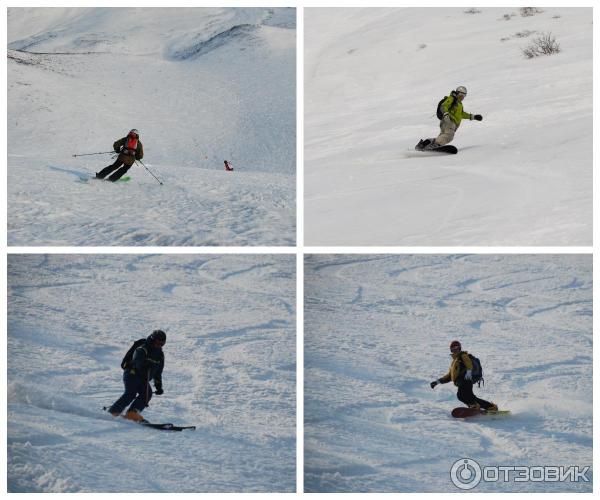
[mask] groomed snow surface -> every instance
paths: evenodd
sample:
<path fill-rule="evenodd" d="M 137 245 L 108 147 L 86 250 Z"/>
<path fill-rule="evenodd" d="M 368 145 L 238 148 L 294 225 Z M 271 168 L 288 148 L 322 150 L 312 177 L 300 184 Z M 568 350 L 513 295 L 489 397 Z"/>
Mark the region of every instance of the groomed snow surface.
<path fill-rule="evenodd" d="M 295 257 L 283 255 L 204 256 L 9 255 L 8 263 L 8 492 L 295 492 L 296 371 L 295 366 Z M 154 396 L 144 414 L 149 421 L 198 426 L 196 431 L 166 432 L 141 427 L 103 412 L 101 407 L 112 404 L 123 392 L 121 359 L 133 341 L 146 336 L 159 327 L 167 332 L 163 378 L 164 396 Z"/>
<path fill-rule="evenodd" d="M 590 466 L 587 482 L 481 482 L 473 492 L 592 492 L 592 259 L 590 255 L 428 255 L 414 256 L 316 255 L 305 258 L 305 491 L 316 492 L 459 492 L 450 479 L 450 467 L 460 458 L 472 458 L 483 466 Z M 474 393 L 512 411 L 511 417 L 464 420 L 453 419 L 449 412 L 460 404 L 453 384 L 441 385 L 432 390 L 428 384 L 446 373 L 450 364 L 449 343 L 459 338 L 464 349 L 481 358 L 486 384 Z"/>
<path fill-rule="evenodd" d="M 442 8 L 374 9 L 305 9 L 305 238 L 308 245 L 592 245 L 592 8 L 544 8 L 532 16 L 523 17 L 516 6 L 490 9 Z M 460 84 L 469 90 L 463 106 L 467 112 L 483 115 L 483 122 L 463 121 L 452 143 L 460 149 L 456 156 L 433 156 L 416 153 L 413 148 L 420 138 L 436 137 L 440 130 L 435 115 L 437 102 Z M 543 32 L 552 32 L 561 48 L 561 53 L 527 60 L 520 51 Z"/>
<path fill-rule="evenodd" d="M 12 8 L 8 10 L 8 243 L 14 245 L 291 245 L 295 242 L 296 86 L 295 8 Z M 131 128 L 139 129 L 145 155 L 143 160 L 165 183 L 161 187 L 139 164 L 130 168 L 131 182 L 118 184 L 85 180 L 113 161 L 109 154 L 72 158 L 72 154 L 111 151 L 114 140 L 124 137 Z M 223 160 L 232 162 L 235 172 L 224 171 Z"/>

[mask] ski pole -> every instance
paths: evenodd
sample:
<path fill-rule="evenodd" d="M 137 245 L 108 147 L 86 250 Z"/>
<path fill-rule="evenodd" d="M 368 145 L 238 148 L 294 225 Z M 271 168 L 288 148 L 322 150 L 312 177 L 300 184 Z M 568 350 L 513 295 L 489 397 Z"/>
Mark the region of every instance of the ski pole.
<path fill-rule="evenodd" d="M 155 178 L 160 185 L 163 185 L 163 182 L 156 177 L 146 166 L 141 160 L 135 160 L 138 162 Z"/>
<path fill-rule="evenodd" d="M 91 155 L 107 154 L 111 153 L 115 153 L 115 151 L 108 151 L 106 152 L 89 153 L 83 154 L 74 154 L 71 156 L 75 157 Z"/>
<path fill-rule="evenodd" d="M 146 384 L 146 394 L 145 407 L 148 407 L 149 395 L 149 374 L 150 370 L 148 369 L 147 373 Z"/>

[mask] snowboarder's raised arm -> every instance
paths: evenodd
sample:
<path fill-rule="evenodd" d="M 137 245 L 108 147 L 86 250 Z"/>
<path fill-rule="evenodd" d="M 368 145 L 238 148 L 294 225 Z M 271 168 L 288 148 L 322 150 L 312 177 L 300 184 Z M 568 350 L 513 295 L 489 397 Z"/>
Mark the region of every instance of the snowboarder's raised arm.
<path fill-rule="evenodd" d="M 430 383 L 430 387 L 433 389 L 439 384 L 443 384 L 447 383 L 451 381 L 451 380 L 450 370 L 447 374 L 440 378 Z"/>
<path fill-rule="evenodd" d="M 476 114 L 474 115 L 470 113 L 467 113 L 463 111 L 462 114 L 462 118 L 465 119 L 473 120 L 482 121 L 482 115 Z"/>

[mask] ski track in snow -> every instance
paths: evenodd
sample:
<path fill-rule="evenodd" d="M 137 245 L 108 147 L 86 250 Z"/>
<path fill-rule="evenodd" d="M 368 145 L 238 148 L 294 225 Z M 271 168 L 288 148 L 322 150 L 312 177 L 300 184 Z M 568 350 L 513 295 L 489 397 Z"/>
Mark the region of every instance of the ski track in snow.
<path fill-rule="evenodd" d="M 11 171 L 15 176 L 9 174 L 11 187 L 20 194 L 9 201 L 9 244 L 15 245 L 33 241 L 47 245 L 59 245 L 98 246 L 102 245 L 143 246 L 246 246 L 258 243 L 269 245 L 293 245 L 295 241 L 295 225 L 294 178 L 286 175 L 257 172 L 226 172 L 179 167 L 176 174 L 171 169 L 156 167 L 165 184 L 161 186 L 141 167 L 135 166 L 127 173 L 134 178 L 125 184 L 101 182 L 91 178 L 93 171 L 75 170 L 59 166 L 50 165 L 39 168 L 41 178 L 46 178 L 46 184 L 30 183 L 30 176 L 22 177 L 17 169 Z"/>
<path fill-rule="evenodd" d="M 502 18 L 516 8 L 481 9 L 480 14 L 467 15 L 464 8 L 432 9 L 305 9 L 305 234 L 307 245 L 591 245 L 592 236 L 592 9 L 547 8 L 536 16 Z M 483 115 L 483 122 L 463 121 L 452 143 L 460 149 L 457 155 L 427 156 L 412 150 L 419 139 L 439 134 L 434 105 L 460 83 L 469 89 L 464 110 Z M 540 33 L 551 31 L 563 49 L 560 54 L 526 60 L 519 51 Z M 515 34 L 536 31 L 528 39 Z"/>
<path fill-rule="evenodd" d="M 123 9 L 33 9 L 9 9 L 8 94 L 8 240 L 10 245 L 154 245 L 229 245 L 293 245 L 295 241 L 295 9 L 238 8 L 138 9 L 130 12 L 131 22 L 123 33 L 121 15 L 129 14 Z M 116 186 L 79 183 L 81 174 L 92 175 L 113 161 L 109 155 L 71 157 L 75 154 L 111 150 L 114 141 L 124 136 L 133 127 L 140 129 L 146 162 L 165 181 L 162 187 L 139 165 L 130 169 L 133 181 Z M 236 171 L 224 172 L 224 159 L 231 161 Z"/>
<path fill-rule="evenodd" d="M 380 256 L 376 259 L 358 255 L 328 256 L 307 256 L 305 262 L 305 490 L 309 492 L 438 492 L 457 491 L 450 481 L 449 469 L 457 459 L 470 457 L 483 465 L 565 465 L 592 466 L 592 264 L 590 255 L 516 255 Z M 449 366 L 448 343 L 458 337 L 466 350 L 481 358 L 486 384 L 474 392 L 514 413 L 508 418 L 462 421 L 451 419 L 450 409 L 461 405 L 451 384 L 429 389 L 429 382 L 445 374 Z M 592 483 L 513 483 L 482 483 L 473 491 L 585 491 L 592 492 Z"/>
<path fill-rule="evenodd" d="M 8 492 L 295 492 L 295 261 L 294 256 L 108 256 L 76 256 L 21 255 L 9 257 L 8 330 Z M 154 396 L 144 414 L 149 421 L 198 426 L 196 432 L 169 433 L 141 428 L 125 421 L 117 421 L 101 410 L 122 394 L 120 360 L 133 341 L 149 334 L 154 328 L 164 328 L 169 338 L 165 347 L 164 396 Z"/>

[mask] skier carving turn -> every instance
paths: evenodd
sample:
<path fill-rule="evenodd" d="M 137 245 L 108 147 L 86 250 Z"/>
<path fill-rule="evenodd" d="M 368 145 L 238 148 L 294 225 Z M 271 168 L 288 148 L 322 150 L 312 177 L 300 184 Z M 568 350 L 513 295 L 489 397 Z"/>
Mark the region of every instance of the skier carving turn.
<path fill-rule="evenodd" d="M 139 133 L 137 129 L 131 129 L 127 136 L 116 141 L 113 145 L 113 149 L 118 156 L 114 163 L 106 167 L 96 174 L 96 178 L 103 179 L 108 175 L 111 174 L 108 179 L 114 182 L 121 178 L 131 167 L 136 160 L 140 160 L 144 157 L 142 144 L 139 140 Z"/>
<path fill-rule="evenodd" d="M 437 116 L 440 120 L 440 134 L 435 138 L 421 139 L 414 149 L 421 151 L 435 150 L 439 151 L 441 147 L 449 144 L 452 140 L 463 119 L 482 121 L 482 115 L 478 114 L 474 115 L 464 111 L 462 101 L 466 98 L 467 90 L 465 86 L 459 86 L 438 104 Z M 458 151 L 453 147 L 449 147 L 444 152 L 456 153 Z"/>

